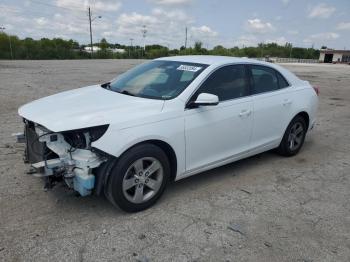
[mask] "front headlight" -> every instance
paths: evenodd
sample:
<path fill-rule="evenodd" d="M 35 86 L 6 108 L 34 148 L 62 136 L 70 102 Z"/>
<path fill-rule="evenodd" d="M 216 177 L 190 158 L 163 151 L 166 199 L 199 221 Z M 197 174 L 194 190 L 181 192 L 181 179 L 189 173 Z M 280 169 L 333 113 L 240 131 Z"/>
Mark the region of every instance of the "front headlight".
<path fill-rule="evenodd" d="M 103 126 L 90 127 L 88 128 L 73 130 L 61 132 L 64 137 L 67 143 L 69 143 L 73 148 L 77 148 L 84 149 L 89 148 L 91 143 L 92 142 L 96 141 L 104 135 L 107 130 L 109 126 L 110 125 L 101 125 Z"/>
<path fill-rule="evenodd" d="M 91 142 L 97 141 L 99 139 L 104 135 L 107 130 L 109 126 L 110 125 L 103 125 L 101 126 L 93 127 L 89 129 L 90 139 Z"/>

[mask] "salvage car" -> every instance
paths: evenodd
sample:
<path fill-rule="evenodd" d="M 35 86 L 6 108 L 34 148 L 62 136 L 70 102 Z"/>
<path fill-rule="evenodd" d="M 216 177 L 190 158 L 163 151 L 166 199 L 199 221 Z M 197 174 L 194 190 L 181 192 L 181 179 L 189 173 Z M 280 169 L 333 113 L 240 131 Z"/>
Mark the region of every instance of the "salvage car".
<path fill-rule="evenodd" d="M 315 125 L 318 100 L 318 90 L 279 65 L 248 59 L 214 56 L 179 56 L 156 59 L 142 64 L 106 83 L 71 90 L 37 100 L 19 108 L 19 114 L 25 122 L 26 159 L 36 171 L 36 175 L 44 177 L 48 187 L 63 180 L 67 185 L 84 196 L 94 193 L 98 195 L 104 194 L 111 203 L 128 212 L 137 212 L 151 206 L 160 198 L 170 180 L 177 180 L 266 151 L 274 149 L 284 156 L 292 156 L 298 153 L 304 142 L 305 136 Z"/>

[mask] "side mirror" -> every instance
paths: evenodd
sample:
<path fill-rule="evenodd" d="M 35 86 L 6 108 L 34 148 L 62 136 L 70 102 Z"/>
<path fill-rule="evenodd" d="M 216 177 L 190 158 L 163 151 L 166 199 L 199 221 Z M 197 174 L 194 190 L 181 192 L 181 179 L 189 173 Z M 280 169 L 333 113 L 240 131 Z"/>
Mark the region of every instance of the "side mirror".
<path fill-rule="evenodd" d="M 193 107 L 206 106 L 214 106 L 219 104 L 219 99 L 217 95 L 206 93 L 200 93 L 195 101 L 191 103 L 190 107 L 195 108 Z"/>

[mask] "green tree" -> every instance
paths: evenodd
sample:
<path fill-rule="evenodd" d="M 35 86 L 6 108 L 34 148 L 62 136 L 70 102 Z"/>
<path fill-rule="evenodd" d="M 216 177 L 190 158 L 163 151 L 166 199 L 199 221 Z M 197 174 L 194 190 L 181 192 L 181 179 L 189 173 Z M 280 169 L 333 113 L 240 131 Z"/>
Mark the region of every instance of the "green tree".
<path fill-rule="evenodd" d="M 109 46 L 109 45 L 106 39 L 104 38 L 102 38 L 100 42 L 100 47 L 102 50 L 106 50 Z"/>
<path fill-rule="evenodd" d="M 146 58 L 150 59 L 172 55 L 219 55 L 243 57 L 263 57 L 267 56 L 274 57 L 286 57 L 316 59 L 319 57 L 319 50 L 312 48 L 293 47 L 291 43 L 287 43 L 284 45 L 279 45 L 276 43 L 261 43 L 256 47 L 246 47 L 240 48 L 238 47 L 226 48 L 221 45 L 216 46 L 210 50 L 203 48 L 202 42 L 198 41 L 192 47 L 186 48 L 182 46 L 178 49 L 171 50 L 167 47 L 157 44 L 150 45 L 146 46 Z M 89 54 L 83 50 L 86 45 L 81 45 L 72 39 L 66 40 L 59 38 L 50 39 L 44 38 L 37 40 L 30 38 L 19 39 L 17 36 L 8 35 L 0 31 L 0 59 L 11 59 L 10 44 L 11 42 L 13 58 L 16 59 L 75 59 L 90 58 Z M 100 46 L 101 50 L 95 53 L 95 58 L 114 58 L 118 59 L 125 58 L 141 58 L 143 49 L 139 46 L 128 46 L 116 43 L 112 44 L 107 42 L 104 37 L 100 42 L 94 44 Z M 122 53 L 112 53 L 109 48 L 125 49 L 128 52 Z M 326 48 L 324 45 L 322 48 Z"/>

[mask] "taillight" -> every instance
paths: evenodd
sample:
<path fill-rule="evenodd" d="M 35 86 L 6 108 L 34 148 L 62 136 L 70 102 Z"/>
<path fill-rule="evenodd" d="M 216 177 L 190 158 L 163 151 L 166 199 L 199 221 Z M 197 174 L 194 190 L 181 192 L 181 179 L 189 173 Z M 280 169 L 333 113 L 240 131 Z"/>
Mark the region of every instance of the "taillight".
<path fill-rule="evenodd" d="M 319 96 L 320 90 L 319 92 L 319 87 L 313 86 L 314 91 L 316 92 L 317 96 Z"/>

